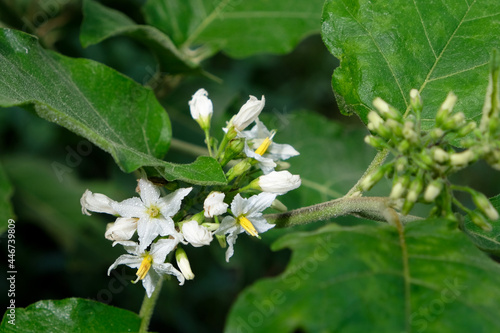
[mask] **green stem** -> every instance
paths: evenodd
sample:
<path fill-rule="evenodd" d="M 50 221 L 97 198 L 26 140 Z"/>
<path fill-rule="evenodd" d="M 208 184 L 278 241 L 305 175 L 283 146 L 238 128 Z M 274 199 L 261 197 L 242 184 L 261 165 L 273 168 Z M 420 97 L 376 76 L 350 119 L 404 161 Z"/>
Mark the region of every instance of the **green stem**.
<path fill-rule="evenodd" d="M 361 186 L 360 185 L 363 180 L 375 170 L 381 166 L 379 165 L 382 165 L 386 158 L 389 152 L 389 150 L 385 149 L 380 151 L 379 151 L 365 172 L 355 185 L 353 186 L 345 196 L 346 197 L 350 197 L 357 192 L 362 192 Z"/>
<path fill-rule="evenodd" d="M 212 154 L 211 142 L 210 137 L 209 130 L 208 128 L 204 130 L 205 134 L 205 138 L 208 150 L 209 155 L 210 157 L 214 156 Z"/>
<path fill-rule="evenodd" d="M 352 215 L 377 221 L 387 221 L 387 210 L 390 206 L 390 199 L 386 197 L 344 197 L 315 205 L 301 208 L 281 214 L 269 214 L 264 216 L 269 223 L 275 224 L 279 228 L 291 227 L 334 218 L 347 215 Z M 402 223 L 406 223 L 421 219 L 420 217 L 410 215 L 406 216 L 399 214 L 398 215 Z"/>
<path fill-rule="evenodd" d="M 208 150 L 206 148 L 190 143 L 177 139 L 173 138 L 171 140 L 170 149 L 180 151 L 191 155 L 197 157 L 201 155 L 205 155 L 205 157 L 208 153 Z"/>
<path fill-rule="evenodd" d="M 141 323 L 139 333 L 147 333 L 149 325 L 155 306 L 157 300 L 162 286 L 163 280 L 162 276 L 160 278 L 151 296 L 152 297 L 148 297 L 146 293 L 139 314 L 140 319 L 141 317 Z"/>

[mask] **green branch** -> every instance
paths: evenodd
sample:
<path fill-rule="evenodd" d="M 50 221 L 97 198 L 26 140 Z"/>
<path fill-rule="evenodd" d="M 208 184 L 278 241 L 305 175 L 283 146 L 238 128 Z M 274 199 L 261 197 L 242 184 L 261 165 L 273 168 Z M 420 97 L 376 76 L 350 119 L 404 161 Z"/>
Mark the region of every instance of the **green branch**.
<path fill-rule="evenodd" d="M 301 208 L 281 214 L 269 214 L 264 216 L 269 223 L 276 224 L 277 228 L 282 228 L 311 223 L 313 222 L 327 220 L 341 216 L 350 215 L 373 220 L 386 222 L 388 219 L 388 214 L 392 214 L 393 210 L 389 204 L 389 198 L 385 197 L 344 197 L 315 205 Z M 410 215 L 406 216 L 399 214 L 398 215 L 402 223 L 406 223 L 421 219 L 420 217 Z"/>

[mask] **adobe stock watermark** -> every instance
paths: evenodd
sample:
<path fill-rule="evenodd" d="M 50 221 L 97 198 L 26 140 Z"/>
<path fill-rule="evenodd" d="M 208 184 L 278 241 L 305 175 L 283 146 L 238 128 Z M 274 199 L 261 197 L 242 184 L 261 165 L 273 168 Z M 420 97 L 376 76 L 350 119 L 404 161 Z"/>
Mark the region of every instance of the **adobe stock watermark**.
<path fill-rule="evenodd" d="M 415 329 L 411 332 L 421 333 L 425 332 L 429 326 L 429 324 L 439 319 L 446 309 L 447 306 L 457 300 L 457 299 L 467 287 L 460 282 L 458 278 L 455 277 L 454 279 L 448 278 L 444 280 L 445 287 L 436 298 L 421 306 L 410 315 L 410 325 Z"/>
<path fill-rule="evenodd" d="M 253 302 L 254 310 L 249 312 L 244 316 L 239 316 L 236 318 L 237 326 L 235 333 L 249 333 L 258 332 L 260 327 L 267 319 L 272 317 L 278 307 L 287 301 L 285 291 L 295 291 L 317 271 L 320 263 L 328 259 L 330 256 L 339 245 L 331 242 L 332 235 L 327 236 L 318 240 L 312 255 L 306 259 L 291 272 L 286 273 L 282 278 L 283 287 L 274 289 L 265 299 Z"/>
<path fill-rule="evenodd" d="M 65 159 L 65 164 L 55 161 L 51 162 L 51 167 L 59 181 L 60 182 L 64 182 L 64 174 L 73 172 L 73 169 L 79 166 L 82 162 L 84 157 L 88 156 L 92 153 L 93 147 L 91 143 L 87 140 L 80 140 L 74 148 L 68 145 L 65 148 L 67 153 Z"/>
<path fill-rule="evenodd" d="M 22 17 L 23 24 L 22 31 L 36 31 L 36 29 L 44 24 L 56 16 L 60 13 L 62 8 L 70 2 L 70 0 L 45 0 L 43 1 L 38 1 L 37 3 L 40 9 L 33 17 L 32 21 L 29 21 L 26 17 Z"/>

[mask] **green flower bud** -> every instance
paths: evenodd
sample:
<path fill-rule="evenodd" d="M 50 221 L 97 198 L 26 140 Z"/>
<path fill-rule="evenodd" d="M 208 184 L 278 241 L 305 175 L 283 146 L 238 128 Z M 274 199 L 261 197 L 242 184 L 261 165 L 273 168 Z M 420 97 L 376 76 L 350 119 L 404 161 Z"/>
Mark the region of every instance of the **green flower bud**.
<path fill-rule="evenodd" d="M 401 120 L 402 118 L 401 114 L 398 111 L 383 100 L 381 98 L 377 97 L 373 102 L 373 106 L 377 109 L 384 118 L 388 119 Z"/>
<path fill-rule="evenodd" d="M 444 163 L 449 160 L 449 154 L 441 148 L 439 147 L 433 147 L 431 150 L 432 157 L 434 160 L 435 161 L 439 163 Z"/>
<path fill-rule="evenodd" d="M 418 136 L 414 129 L 414 125 L 416 125 L 411 121 L 406 121 L 404 124 L 403 133 L 402 133 L 405 139 L 412 143 L 416 143 L 418 140 Z"/>
<path fill-rule="evenodd" d="M 402 172 L 405 170 L 408 164 L 408 160 L 406 157 L 402 156 L 397 159 L 395 163 L 395 167 L 396 171 L 401 173 Z"/>
<path fill-rule="evenodd" d="M 365 142 L 371 146 L 377 149 L 381 149 L 385 147 L 386 146 L 386 142 L 382 138 L 371 135 L 367 135 L 364 139 Z"/>
<path fill-rule="evenodd" d="M 363 189 L 363 191 L 367 191 L 371 189 L 378 181 L 380 181 L 391 166 L 392 165 L 386 165 L 373 172 L 363 179 L 360 185 L 361 189 Z"/>
<path fill-rule="evenodd" d="M 222 156 L 221 163 L 221 165 L 225 165 L 230 161 L 234 159 L 243 151 L 244 147 L 245 139 L 241 138 L 237 138 L 230 141 L 226 147 L 226 148 Z"/>
<path fill-rule="evenodd" d="M 231 168 L 226 174 L 226 176 L 228 180 L 228 182 L 241 175 L 251 168 L 252 164 L 250 162 L 248 158 L 241 161 Z"/>
<path fill-rule="evenodd" d="M 444 130 L 455 130 L 463 126 L 464 126 L 465 120 L 465 115 L 461 112 L 459 112 L 450 117 L 449 117 L 443 121 L 442 125 L 440 127 Z"/>
<path fill-rule="evenodd" d="M 388 119 L 385 124 L 392 132 L 396 137 L 402 137 L 403 133 L 403 128 L 400 122 L 397 121 L 393 119 Z"/>
<path fill-rule="evenodd" d="M 459 153 L 455 153 L 450 155 L 450 163 L 452 166 L 459 167 L 463 167 L 467 165 L 471 162 L 476 159 L 476 157 L 473 151 L 469 149 Z"/>
<path fill-rule="evenodd" d="M 485 195 L 479 192 L 473 191 L 472 194 L 472 198 L 474 203 L 479 210 L 485 214 L 487 218 L 494 221 L 498 220 L 499 216 L 499 215 L 497 211 Z"/>
<path fill-rule="evenodd" d="M 463 137 L 469 134 L 474 130 L 476 129 L 477 125 L 475 122 L 471 121 L 461 128 L 457 133 L 459 137 Z"/>
<path fill-rule="evenodd" d="M 403 205 L 402 210 L 401 210 L 403 215 L 407 215 L 411 210 L 413 207 L 415 203 L 415 202 L 410 201 L 406 200 L 405 201 Z"/>
<path fill-rule="evenodd" d="M 398 146 L 398 150 L 402 153 L 404 153 L 409 150 L 410 146 L 411 146 L 409 141 L 405 139 L 400 142 Z"/>
<path fill-rule="evenodd" d="M 407 175 L 401 177 L 394 183 L 390 194 L 390 198 L 394 200 L 396 200 L 402 197 L 405 193 L 410 182 L 410 177 Z"/>
<path fill-rule="evenodd" d="M 191 269 L 190 264 L 185 251 L 180 247 L 178 247 L 175 254 L 177 264 L 182 274 L 185 278 L 187 280 L 191 280 L 195 277 Z"/>
<path fill-rule="evenodd" d="M 471 211 L 469 214 L 471 221 L 485 231 L 489 232 L 492 231 L 492 227 L 491 225 L 486 219 L 483 215 L 476 212 Z"/>
<path fill-rule="evenodd" d="M 430 131 L 430 136 L 434 141 L 438 141 L 439 140 L 444 136 L 445 132 L 440 128 L 435 128 Z"/>
<path fill-rule="evenodd" d="M 417 177 L 411 182 L 408 193 L 405 201 L 416 202 L 418 198 L 423 189 L 424 184 L 423 177 Z"/>
<path fill-rule="evenodd" d="M 432 167 L 434 164 L 434 162 L 431 156 L 431 152 L 428 150 L 425 149 L 421 151 L 418 156 L 422 162 L 423 163 L 427 166 Z"/>

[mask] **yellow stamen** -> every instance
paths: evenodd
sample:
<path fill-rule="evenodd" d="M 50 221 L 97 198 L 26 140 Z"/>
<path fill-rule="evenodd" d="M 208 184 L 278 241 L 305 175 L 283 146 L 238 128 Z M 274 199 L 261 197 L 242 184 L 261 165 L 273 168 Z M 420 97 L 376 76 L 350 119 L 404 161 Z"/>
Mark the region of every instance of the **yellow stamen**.
<path fill-rule="evenodd" d="M 153 259 L 151 255 L 149 254 L 147 254 L 144 258 L 136 274 L 137 278 L 134 282 L 144 279 L 148 272 L 151 267 Z"/>
<path fill-rule="evenodd" d="M 255 152 L 255 153 L 260 155 L 262 156 L 267 150 L 271 144 L 272 142 L 272 140 L 275 134 L 275 133 L 274 129 L 271 133 L 270 137 L 267 137 L 257 149 Z"/>
<path fill-rule="evenodd" d="M 238 218 L 239 225 L 240 224 L 250 235 L 258 237 L 258 233 L 254 226 L 253 225 L 245 216 L 242 216 Z"/>

